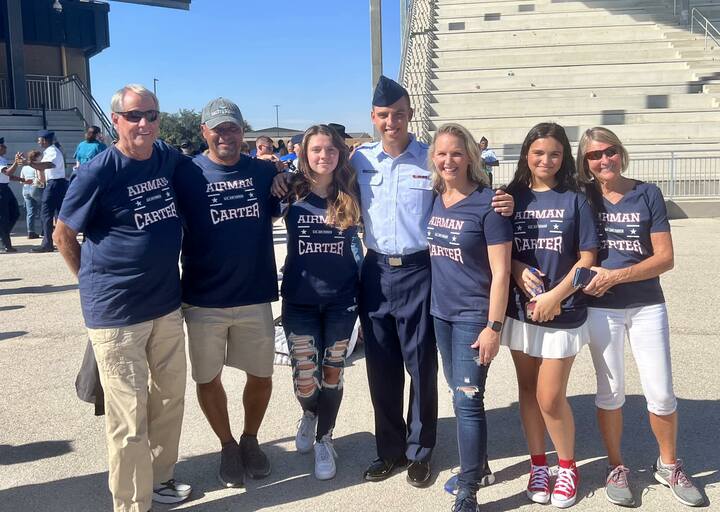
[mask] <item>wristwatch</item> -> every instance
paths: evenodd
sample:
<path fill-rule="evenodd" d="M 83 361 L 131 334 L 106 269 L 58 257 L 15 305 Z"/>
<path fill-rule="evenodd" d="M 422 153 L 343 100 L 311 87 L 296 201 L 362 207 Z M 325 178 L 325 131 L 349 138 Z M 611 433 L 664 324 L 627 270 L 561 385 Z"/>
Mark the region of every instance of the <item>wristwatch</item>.
<path fill-rule="evenodd" d="M 503 323 L 498 321 L 489 321 L 487 325 L 490 329 L 496 332 L 501 332 L 503 325 Z"/>

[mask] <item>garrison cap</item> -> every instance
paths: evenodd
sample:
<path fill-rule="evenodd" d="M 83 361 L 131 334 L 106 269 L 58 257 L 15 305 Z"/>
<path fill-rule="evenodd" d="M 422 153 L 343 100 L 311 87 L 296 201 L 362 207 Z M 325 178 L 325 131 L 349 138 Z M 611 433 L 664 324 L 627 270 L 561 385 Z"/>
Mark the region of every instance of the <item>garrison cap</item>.
<path fill-rule="evenodd" d="M 373 106 L 384 107 L 390 106 L 404 96 L 409 96 L 407 90 L 399 84 L 393 80 L 381 75 L 375 88 L 372 104 Z"/>
<path fill-rule="evenodd" d="M 37 133 L 37 137 L 49 140 L 52 140 L 54 137 L 54 132 L 46 130 L 39 130 Z"/>
<path fill-rule="evenodd" d="M 303 134 L 295 134 L 297 135 L 293 135 L 290 140 L 290 144 L 294 146 L 296 144 L 302 144 L 303 136 Z"/>
<path fill-rule="evenodd" d="M 328 123 L 328 127 L 336 131 L 341 137 L 341 138 L 346 139 L 351 138 L 346 132 L 346 130 L 345 126 L 340 124 L 334 123 Z"/>

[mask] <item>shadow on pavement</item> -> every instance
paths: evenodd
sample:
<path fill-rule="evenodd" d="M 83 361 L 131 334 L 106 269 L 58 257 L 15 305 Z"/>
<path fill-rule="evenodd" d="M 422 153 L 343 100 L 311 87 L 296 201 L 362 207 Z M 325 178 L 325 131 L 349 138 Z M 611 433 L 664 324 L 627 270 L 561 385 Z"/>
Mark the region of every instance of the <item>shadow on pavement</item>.
<path fill-rule="evenodd" d="M 0 341 L 14 338 L 23 336 L 29 332 L 25 331 L 11 331 L 9 332 L 0 332 Z"/>
<path fill-rule="evenodd" d="M 15 310 L 22 309 L 26 306 L 22 305 L 11 305 L 9 306 L 0 306 L 0 312 L 5 311 L 10 311 Z"/>
<path fill-rule="evenodd" d="M 78 289 L 77 283 L 72 285 L 55 286 L 51 285 L 33 286 L 24 287 L 9 289 L 4 289 L 0 290 L 0 295 L 32 294 L 40 294 L 57 292 L 61 292 Z"/>
<path fill-rule="evenodd" d="M 42 441 L 15 446 L 2 444 L 0 447 L 0 465 L 9 465 L 40 460 L 59 456 L 73 451 L 72 442 L 67 440 L 55 440 L 51 441 Z"/>
<path fill-rule="evenodd" d="M 314 497 L 333 491 L 358 485 L 367 486 L 368 496 L 385 483 L 367 483 L 362 480 L 362 473 L 375 454 L 374 438 L 370 432 L 358 432 L 336 438 L 335 447 L 339 455 L 337 477 L 328 481 L 317 481 L 313 475 L 313 456 L 286 451 L 280 444 L 292 441 L 288 437 L 261 444 L 273 463 L 273 473 L 266 480 L 248 480 L 246 491 L 201 504 L 187 503 L 182 509 L 200 512 L 217 512 L 229 510 L 255 511 Z M 679 399 L 680 425 L 679 454 L 687 463 L 687 469 L 701 489 L 720 482 L 720 446 L 716 441 L 716 427 L 720 422 L 720 403 L 716 401 Z M 110 497 L 104 472 L 46 483 L 26 485 L 0 491 L 0 503 L 40 512 L 63 510 L 96 510 L 109 507 Z M 657 455 L 657 448 L 648 424 L 645 402 L 643 396 L 628 396 L 625 407 L 624 455 L 627 466 L 632 469 L 632 483 L 638 501 L 651 492 L 670 492 L 658 488 L 652 474 L 651 467 Z M 595 423 L 594 394 L 570 397 L 577 425 L 577 460 L 587 461 L 580 466 L 582 480 L 578 501 L 603 491 L 606 458 Z M 519 418 L 517 402 L 511 406 L 487 411 L 489 434 L 489 454 L 491 468 L 498 469 L 493 460 L 523 456 L 527 453 Z M 220 488 L 217 478 L 218 454 L 214 452 L 181 460 L 177 466 L 176 475 L 178 479 L 192 484 L 195 500 Z M 517 493 L 494 501 L 487 500 L 493 491 L 481 489 L 478 495 L 483 510 L 494 511 L 512 510 L 528 503 L 524 493 L 529 462 L 522 461 L 496 471 L 498 482 L 519 479 Z M 438 443 L 433 456 L 433 469 L 435 474 L 458 465 L 454 418 L 440 418 L 438 424 Z M 444 492 L 437 481 L 430 492 Z M 349 404 L 344 404 L 344 414 L 350 414 Z M 556 463 L 551 454 L 550 464 Z"/>

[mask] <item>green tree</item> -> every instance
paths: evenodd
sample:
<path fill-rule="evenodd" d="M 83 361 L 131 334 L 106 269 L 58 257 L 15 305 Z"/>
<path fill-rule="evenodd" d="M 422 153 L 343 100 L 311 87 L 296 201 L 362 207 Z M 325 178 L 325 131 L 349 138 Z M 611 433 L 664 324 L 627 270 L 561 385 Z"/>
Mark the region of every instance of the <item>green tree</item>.
<path fill-rule="evenodd" d="M 182 142 L 186 140 L 190 142 L 197 151 L 204 142 L 200 133 L 201 114 L 192 109 L 181 109 L 176 113 L 171 113 L 161 112 L 159 134 L 160 138 L 169 144 L 179 146 Z M 252 129 L 249 123 L 244 120 L 244 128 L 245 132 L 251 131 Z"/>

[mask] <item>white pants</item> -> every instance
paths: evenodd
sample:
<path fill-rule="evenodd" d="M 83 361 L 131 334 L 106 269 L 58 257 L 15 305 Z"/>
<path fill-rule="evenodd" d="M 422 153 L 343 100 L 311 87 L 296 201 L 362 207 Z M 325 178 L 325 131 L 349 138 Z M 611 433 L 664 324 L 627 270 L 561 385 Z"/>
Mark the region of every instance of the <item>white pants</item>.
<path fill-rule="evenodd" d="M 662 304 L 623 309 L 588 308 L 588 324 L 590 336 L 589 346 L 595 368 L 597 383 L 596 406 L 601 409 L 612 410 L 621 408 L 625 402 L 624 347 L 626 333 L 637 366 L 648 409 L 651 413 L 661 416 L 672 414 L 676 410 L 677 402 L 673 390 L 669 338 L 669 326 L 666 305 Z"/>

